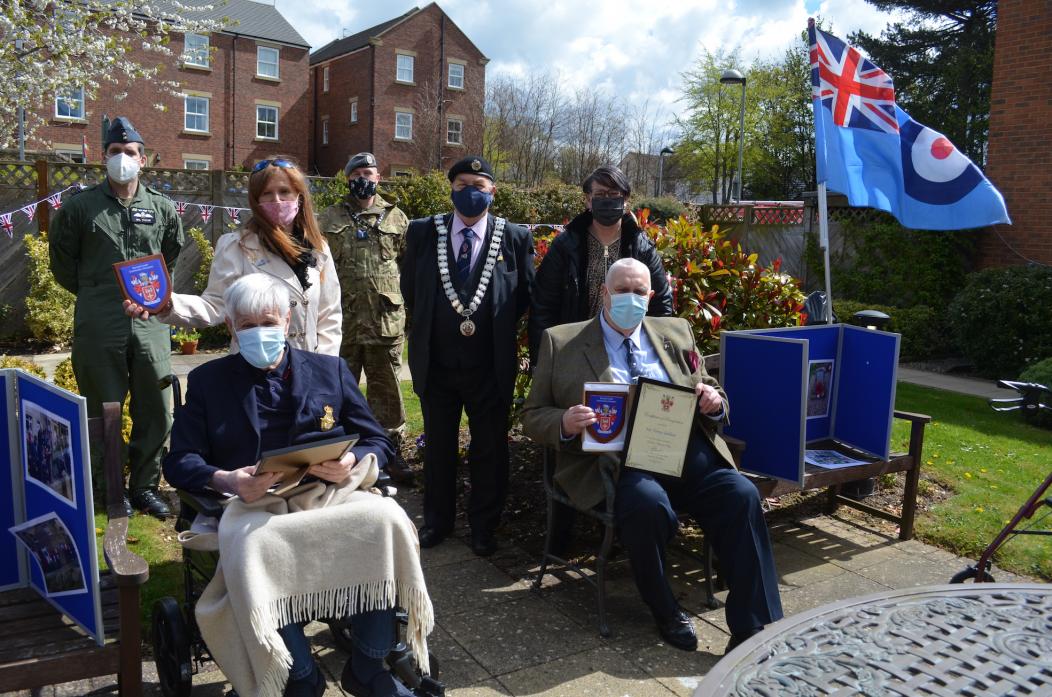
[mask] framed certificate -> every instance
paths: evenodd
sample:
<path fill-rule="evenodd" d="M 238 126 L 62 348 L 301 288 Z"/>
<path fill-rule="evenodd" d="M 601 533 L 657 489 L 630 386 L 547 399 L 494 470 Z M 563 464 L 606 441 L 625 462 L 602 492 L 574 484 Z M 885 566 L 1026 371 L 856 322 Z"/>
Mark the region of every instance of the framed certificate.
<path fill-rule="evenodd" d="M 113 268 L 120 290 L 126 299 L 141 306 L 147 313 L 154 314 L 161 312 L 168 304 L 172 291 L 171 279 L 162 255 L 156 254 L 113 264 Z"/>
<path fill-rule="evenodd" d="M 624 449 L 630 403 L 630 385 L 622 383 L 589 382 L 584 384 L 583 404 L 595 411 L 597 422 L 586 428 L 582 435 L 581 450 L 587 452 L 595 452 L 610 451 L 619 452 Z"/>
<path fill-rule="evenodd" d="M 635 398 L 629 421 L 629 432 L 626 440 L 624 466 L 675 477 L 681 476 L 697 408 L 697 398 L 694 389 L 641 377 L 638 382 Z"/>

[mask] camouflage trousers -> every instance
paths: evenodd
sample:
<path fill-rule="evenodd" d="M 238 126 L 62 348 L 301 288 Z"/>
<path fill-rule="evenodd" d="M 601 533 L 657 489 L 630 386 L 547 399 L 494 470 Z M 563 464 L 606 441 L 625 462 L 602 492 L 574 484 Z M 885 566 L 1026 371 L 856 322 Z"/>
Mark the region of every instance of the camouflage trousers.
<path fill-rule="evenodd" d="M 356 381 L 360 381 L 364 369 L 366 384 L 366 395 L 369 406 L 380 425 L 384 427 L 397 449 L 404 435 L 406 417 L 401 393 L 399 376 L 401 367 L 404 339 L 401 338 L 394 343 L 377 345 L 345 344 L 341 347 L 341 355 L 347 362 L 349 368 Z"/>

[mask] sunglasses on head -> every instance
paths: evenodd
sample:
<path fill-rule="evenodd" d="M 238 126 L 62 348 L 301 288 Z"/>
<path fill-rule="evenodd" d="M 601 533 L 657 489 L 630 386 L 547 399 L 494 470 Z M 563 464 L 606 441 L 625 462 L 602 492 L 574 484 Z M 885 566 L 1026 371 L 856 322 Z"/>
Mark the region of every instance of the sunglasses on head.
<path fill-rule="evenodd" d="M 266 159 L 260 161 L 253 167 L 252 172 L 255 173 L 260 171 L 271 165 L 281 168 L 294 168 L 297 166 L 288 160 L 280 159 Z"/>

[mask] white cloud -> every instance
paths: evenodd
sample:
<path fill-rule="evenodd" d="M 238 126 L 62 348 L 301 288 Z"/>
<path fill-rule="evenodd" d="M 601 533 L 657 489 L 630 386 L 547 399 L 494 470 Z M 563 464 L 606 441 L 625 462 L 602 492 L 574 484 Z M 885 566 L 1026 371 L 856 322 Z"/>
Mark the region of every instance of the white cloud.
<path fill-rule="evenodd" d="M 745 61 L 780 56 L 806 28 L 808 15 L 821 16 L 840 38 L 860 29 L 877 35 L 896 16 L 880 11 L 863 0 L 612 0 L 591 4 L 558 0 L 542 3 L 531 0 L 442 0 L 441 7 L 490 60 L 486 75 L 521 78 L 533 71 L 556 75 L 567 90 L 603 90 L 640 104 L 648 100 L 652 109 L 667 117 L 676 112 L 682 77 L 705 51 L 740 48 Z M 389 0 L 383 3 L 353 3 L 348 0 L 277 0 L 277 7 L 315 49 L 340 36 L 342 29 L 352 34 L 402 14 L 427 0 Z"/>

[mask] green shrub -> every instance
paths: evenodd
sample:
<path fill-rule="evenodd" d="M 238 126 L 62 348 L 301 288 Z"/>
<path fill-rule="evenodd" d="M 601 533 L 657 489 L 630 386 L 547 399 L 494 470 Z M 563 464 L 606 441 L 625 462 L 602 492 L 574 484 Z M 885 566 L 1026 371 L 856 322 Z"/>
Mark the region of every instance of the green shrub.
<path fill-rule="evenodd" d="M 583 194 L 580 188 L 558 182 L 547 182 L 528 189 L 519 188 L 512 185 L 498 185 L 493 208 L 494 213 L 517 223 L 564 224 L 584 210 Z"/>
<path fill-rule="evenodd" d="M 901 334 L 900 351 L 900 358 L 907 360 L 925 360 L 944 357 L 954 354 L 955 346 L 945 313 L 923 305 L 910 308 L 904 308 L 847 300 L 834 300 L 834 311 L 839 322 L 853 324 L 853 315 L 858 311 L 870 309 L 883 312 L 891 317 L 890 323 L 882 329 Z"/>
<path fill-rule="evenodd" d="M 757 254 L 746 254 L 738 243 L 732 242 L 715 226 L 706 231 L 700 223 L 691 222 L 684 217 L 671 221 L 664 227 L 649 222 L 646 216 L 639 216 L 642 226 L 655 242 L 670 278 L 676 314 L 688 320 L 693 327 L 697 344 L 705 354 L 719 351 L 719 332 L 724 329 L 732 330 L 795 326 L 800 323 L 804 297 L 795 279 L 780 272 L 780 260 L 767 267 L 757 264 Z"/>
<path fill-rule="evenodd" d="M 846 297 L 869 303 L 879 303 L 895 307 L 911 307 L 917 305 L 942 307 L 952 299 L 960 288 L 963 277 L 970 271 L 977 237 L 975 232 L 936 232 L 905 229 L 889 215 L 881 214 L 875 219 L 840 221 L 844 237 L 844 251 L 832 258 L 833 297 Z M 821 262 L 809 255 L 809 268 L 821 279 Z"/>
<path fill-rule="evenodd" d="M 649 210 L 649 218 L 657 222 L 666 222 L 683 216 L 688 210 L 684 204 L 674 197 L 670 196 L 646 197 L 631 200 L 633 210 Z"/>
<path fill-rule="evenodd" d="M 379 190 L 381 195 L 396 202 L 400 209 L 411 219 L 419 218 L 450 211 L 452 207 L 450 196 L 450 184 L 444 172 L 433 171 L 425 175 L 417 175 L 398 177 L 385 181 Z"/>
<path fill-rule="evenodd" d="M 1019 377 L 1020 381 L 1040 384 L 1052 390 L 1052 358 L 1047 358 L 1034 364 L 1022 372 Z M 1045 428 L 1052 428 L 1052 412 L 1044 410 L 1027 417 L 1030 422 Z M 1046 395 L 1046 405 L 1050 398 Z"/>
<path fill-rule="evenodd" d="M 0 355 L 0 369 L 20 369 L 46 381 L 46 372 L 42 367 L 32 361 L 15 356 Z"/>
<path fill-rule="evenodd" d="M 72 358 L 66 358 L 56 366 L 52 380 L 53 384 L 76 394 L 80 394 L 78 384 L 72 366 Z M 129 443 L 132 425 L 129 408 L 130 394 L 125 397 L 122 407 L 121 429 L 124 442 Z"/>
<path fill-rule="evenodd" d="M 949 307 L 949 319 L 959 350 L 974 363 L 977 370 L 984 375 L 997 378 L 1013 378 L 1023 370 L 1052 354 L 1052 268 L 1031 266 L 988 269 L 971 275 Z"/>
<path fill-rule="evenodd" d="M 50 271 L 47 235 L 42 232 L 39 236 L 26 234 L 23 238 L 27 256 L 27 270 L 30 286 L 26 302 L 26 323 L 33 337 L 37 340 L 49 345 L 67 345 L 72 341 L 73 327 L 73 308 L 76 300 L 75 296 L 60 286 Z"/>
<path fill-rule="evenodd" d="M 320 213 L 323 209 L 340 202 L 348 195 L 349 190 L 346 177 L 341 170 L 337 175 L 327 180 L 324 186 L 312 195 L 313 202 L 316 212 Z"/>
<path fill-rule="evenodd" d="M 193 227 L 187 230 L 187 234 L 193 242 L 198 252 L 200 260 L 198 268 L 193 277 L 193 287 L 195 292 L 200 294 L 206 289 L 208 282 L 210 270 L 214 257 L 214 249 L 211 243 L 199 227 Z"/>

